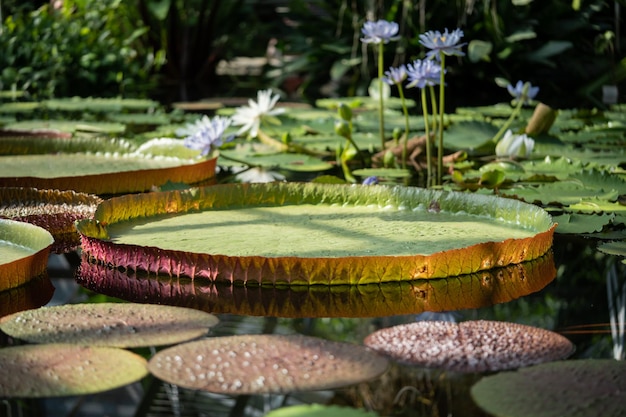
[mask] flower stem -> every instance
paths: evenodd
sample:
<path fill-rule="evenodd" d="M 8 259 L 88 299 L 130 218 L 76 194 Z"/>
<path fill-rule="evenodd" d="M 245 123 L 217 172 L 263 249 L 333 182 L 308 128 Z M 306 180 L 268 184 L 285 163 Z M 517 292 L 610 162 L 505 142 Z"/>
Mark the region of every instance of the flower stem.
<path fill-rule="evenodd" d="M 429 121 L 427 104 L 426 95 L 426 90 L 422 88 L 421 93 L 421 98 L 423 114 L 425 125 L 426 149 L 427 167 L 427 171 L 426 188 L 430 188 L 432 179 L 432 154 L 430 136 L 430 131 L 429 127 L 430 121 Z"/>
<path fill-rule="evenodd" d="M 383 92 L 383 66 L 384 62 L 383 57 L 384 44 L 382 42 L 378 44 L 378 73 L 379 95 L 379 129 L 381 140 L 381 150 L 385 150 L 385 144 L 384 121 L 384 114 L 383 107 L 384 103 Z"/>
<path fill-rule="evenodd" d="M 493 143 L 497 143 L 518 115 L 520 114 L 523 103 L 521 99 L 517 101 L 516 106 L 507 120 L 493 138 L 492 141 Z"/>
<path fill-rule="evenodd" d="M 406 170 L 407 160 L 408 147 L 409 127 L 409 118 L 408 111 L 402 85 L 403 84 L 399 83 L 397 85 L 399 93 L 401 99 L 402 107 L 405 119 L 405 129 L 403 145 L 402 152 L 402 168 Z"/>
<path fill-rule="evenodd" d="M 437 185 L 441 185 L 442 181 L 443 163 L 443 137 L 444 121 L 445 99 L 445 53 L 440 53 L 441 70 L 440 77 L 439 109 L 438 153 Z"/>

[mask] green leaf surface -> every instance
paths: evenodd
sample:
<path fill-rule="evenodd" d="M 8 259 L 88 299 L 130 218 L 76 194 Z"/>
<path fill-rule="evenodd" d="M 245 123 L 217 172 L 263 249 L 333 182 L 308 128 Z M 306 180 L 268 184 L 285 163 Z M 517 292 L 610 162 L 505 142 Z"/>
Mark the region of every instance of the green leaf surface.
<path fill-rule="evenodd" d="M 148 374 L 145 359 L 134 353 L 117 348 L 84 346 L 64 344 L 45 344 L 8 347 L 0 349 L 0 368 L 6 377 L 0 378 L 0 398 L 44 398 L 91 394 L 109 390 L 136 382 Z"/>
<path fill-rule="evenodd" d="M 504 372 L 483 378 L 471 388 L 471 395 L 476 404 L 486 412 L 495 417 L 549 417 L 620 416 L 626 408 L 626 362 L 603 359 L 587 359 L 581 360 L 559 361 L 521 369 L 514 372 Z"/>

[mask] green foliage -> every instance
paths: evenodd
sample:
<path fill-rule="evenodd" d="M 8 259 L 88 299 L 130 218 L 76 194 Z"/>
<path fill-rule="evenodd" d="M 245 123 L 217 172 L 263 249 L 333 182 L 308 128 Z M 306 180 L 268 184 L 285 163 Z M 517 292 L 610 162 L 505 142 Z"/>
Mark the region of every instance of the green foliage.
<path fill-rule="evenodd" d="M 89 2 L 77 0 L 73 2 L 67 2 L 61 9 L 54 9 L 47 5 L 30 12 L 21 11 L 6 18 L 0 38 L 0 69 L 0 88 L 6 90 L 22 91 L 36 99 L 64 96 L 85 96 L 96 95 L 108 97 L 126 93 L 146 84 L 150 81 L 153 71 L 160 63 L 159 55 L 145 49 L 142 43 L 147 29 L 135 24 L 136 11 L 121 0 L 112 0 Z"/>

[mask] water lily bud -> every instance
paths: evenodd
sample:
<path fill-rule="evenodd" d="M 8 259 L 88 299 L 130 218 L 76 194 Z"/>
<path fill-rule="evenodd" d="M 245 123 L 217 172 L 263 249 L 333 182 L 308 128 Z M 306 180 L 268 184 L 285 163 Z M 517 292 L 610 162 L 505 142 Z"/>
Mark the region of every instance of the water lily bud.
<path fill-rule="evenodd" d="M 335 123 L 334 128 L 336 133 L 341 136 L 345 138 L 349 138 L 351 135 L 351 129 L 350 125 L 347 121 L 343 120 L 336 120 Z"/>
<path fill-rule="evenodd" d="M 400 138 L 402 134 L 402 129 L 398 128 L 400 127 L 396 127 L 393 129 L 392 136 L 393 140 L 397 142 Z"/>
<path fill-rule="evenodd" d="M 556 119 L 558 113 L 557 111 L 542 103 L 538 103 L 534 111 L 532 116 L 527 125 L 525 129 L 525 133 L 531 135 L 536 135 L 548 132 L 551 127 Z"/>
<path fill-rule="evenodd" d="M 341 119 L 347 121 L 351 121 L 352 117 L 352 111 L 350 107 L 344 103 L 340 103 L 338 106 L 338 114 Z"/>
<path fill-rule="evenodd" d="M 534 140 L 526 135 L 524 134 L 520 135 L 516 135 L 511 132 L 511 130 L 507 130 L 504 136 L 497 144 L 495 150 L 497 157 L 521 158 L 525 158 L 529 157 L 534 147 Z"/>
<path fill-rule="evenodd" d="M 292 138 L 290 133 L 289 132 L 285 132 L 285 134 L 284 132 L 281 138 L 282 142 L 282 143 L 286 144 L 290 144 L 292 142 Z"/>
<path fill-rule="evenodd" d="M 395 167 L 395 156 L 391 150 L 387 150 L 383 158 L 383 166 L 387 168 L 391 168 Z"/>

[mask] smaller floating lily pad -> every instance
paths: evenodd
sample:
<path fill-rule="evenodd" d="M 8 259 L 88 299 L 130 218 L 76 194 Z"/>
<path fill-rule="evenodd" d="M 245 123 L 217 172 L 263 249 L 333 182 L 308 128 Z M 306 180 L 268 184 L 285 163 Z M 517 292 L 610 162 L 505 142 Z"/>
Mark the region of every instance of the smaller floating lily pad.
<path fill-rule="evenodd" d="M 84 346 L 61 344 L 47 344 L 45 345 L 29 345 L 4 348 L 0 349 L 0 398 L 36 398 L 91 394 L 117 388 L 137 381 L 147 375 L 146 360 L 137 354 L 117 348 Z"/>
<path fill-rule="evenodd" d="M 493 416 L 522 417 L 530 416 L 539 417 L 570 416 L 622 416 L 626 407 L 626 362 L 622 361 L 594 359 L 561 361 L 534 366 L 513 372 L 505 372 L 483 378 L 471 388 L 472 398 L 479 407 Z"/>
<path fill-rule="evenodd" d="M 96 304 L 72 304 L 28 310 L 5 317 L 0 320 L 0 329 L 11 336 L 33 343 L 68 343 L 131 348 L 136 347 L 166 345 L 183 342 L 206 335 L 209 328 L 217 324 L 218 320 L 215 316 L 208 313 L 188 308 L 147 304 L 121 303 L 100 303 Z"/>
<path fill-rule="evenodd" d="M 330 341 L 313 337 L 298 335 L 240 335 L 235 336 L 211 338 L 179 345 L 163 350 L 151 358 L 148 365 L 150 372 L 160 379 L 187 388 L 225 394 L 246 394 L 285 393 L 338 388 L 373 379 L 386 371 L 388 364 L 387 359 L 360 345 Z"/>
<path fill-rule="evenodd" d="M 365 340 L 365 345 L 400 362 L 430 368 L 437 368 L 459 372 L 482 372 L 512 369 L 565 358 L 573 352 L 574 346 L 568 339 L 556 333 L 543 329 L 514 323 L 481 320 L 456 323 L 441 321 L 423 321 L 382 329 L 371 334 Z"/>

